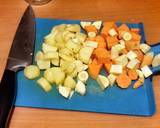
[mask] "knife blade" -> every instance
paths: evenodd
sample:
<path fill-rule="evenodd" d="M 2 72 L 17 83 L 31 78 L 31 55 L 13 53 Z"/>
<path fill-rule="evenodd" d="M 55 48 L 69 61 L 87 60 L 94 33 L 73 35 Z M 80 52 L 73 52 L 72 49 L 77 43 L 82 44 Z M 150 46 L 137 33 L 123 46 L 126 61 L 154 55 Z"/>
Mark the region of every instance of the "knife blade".
<path fill-rule="evenodd" d="M 35 38 L 35 16 L 33 10 L 31 6 L 28 6 L 23 15 L 18 26 L 10 51 L 8 58 L 7 64 L 0 84 L 0 128 L 3 128 L 8 127 L 9 121 L 13 111 L 12 111 L 14 107 L 14 102 L 15 100 L 17 87 L 16 86 L 16 72 L 31 64 L 32 62 L 33 54 L 34 50 Z"/>

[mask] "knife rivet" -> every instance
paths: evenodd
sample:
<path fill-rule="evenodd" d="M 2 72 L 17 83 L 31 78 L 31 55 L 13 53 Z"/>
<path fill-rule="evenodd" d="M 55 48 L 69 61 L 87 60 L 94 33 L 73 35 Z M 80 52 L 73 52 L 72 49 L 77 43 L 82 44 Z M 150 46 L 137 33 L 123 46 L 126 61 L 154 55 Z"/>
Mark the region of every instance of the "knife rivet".
<path fill-rule="evenodd" d="M 34 53 L 30 53 L 31 57 L 33 54 Z"/>

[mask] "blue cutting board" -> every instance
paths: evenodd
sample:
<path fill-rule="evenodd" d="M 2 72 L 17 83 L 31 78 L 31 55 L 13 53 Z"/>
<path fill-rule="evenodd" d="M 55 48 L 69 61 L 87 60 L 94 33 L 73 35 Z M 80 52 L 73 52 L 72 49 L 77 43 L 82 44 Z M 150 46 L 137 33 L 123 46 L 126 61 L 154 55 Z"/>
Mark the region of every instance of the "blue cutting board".
<path fill-rule="evenodd" d="M 154 114 L 156 110 L 155 108 L 155 104 L 152 83 L 152 78 L 147 78 L 143 86 L 138 89 L 132 89 L 132 85 L 127 89 L 120 89 L 115 85 L 106 89 L 105 91 L 102 91 L 96 81 L 91 78 L 90 77 L 87 83 L 87 92 L 85 96 L 81 96 L 75 92 L 71 99 L 66 99 L 61 96 L 57 91 L 56 87 L 54 85 L 52 90 L 48 93 L 46 93 L 36 84 L 36 80 L 27 80 L 24 76 L 23 71 L 19 71 L 17 75 L 17 86 L 18 84 L 17 96 L 15 106 L 29 107 L 40 108 L 57 109 L 70 110 L 84 111 L 93 112 L 105 113 L 122 114 L 132 115 L 145 116 L 150 116 Z M 69 20 L 49 19 L 45 19 L 37 18 L 36 21 L 36 36 L 35 53 L 37 50 L 41 50 L 41 45 L 43 41 L 44 36 L 50 33 L 51 28 L 56 25 L 64 23 L 68 23 L 72 24 L 81 22 L 77 20 Z M 142 36 L 142 42 L 145 42 L 145 38 L 144 31 L 142 22 L 137 24 L 128 24 L 129 27 L 140 28 L 140 32 Z M 151 49 L 158 54 L 160 46 Z M 105 74 L 104 69 L 100 74 Z M 117 24 L 120 25 L 120 23 Z"/>

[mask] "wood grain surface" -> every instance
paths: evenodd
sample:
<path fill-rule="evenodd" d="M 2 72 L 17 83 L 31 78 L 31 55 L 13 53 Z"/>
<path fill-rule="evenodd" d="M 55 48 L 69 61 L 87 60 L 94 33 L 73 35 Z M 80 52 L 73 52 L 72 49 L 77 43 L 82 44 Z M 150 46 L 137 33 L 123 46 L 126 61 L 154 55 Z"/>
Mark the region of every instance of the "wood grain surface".
<path fill-rule="evenodd" d="M 160 42 L 160 4 L 159 0 L 96 0 L 53 0 L 49 4 L 41 6 L 33 6 L 35 13 L 37 17 L 50 18 L 72 19 L 91 20 L 99 20 L 108 21 L 115 20 L 113 21 L 132 22 L 143 22 L 145 27 L 145 31 L 147 40 L 149 44 Z M 74 128 L 90 128 L 88 127 L 97 128 L 159 128 L 160 126 L 160 76 L 156 76 L 152 79 L 154 79 L 154 89 L 157 109 L 156 114 L 151 117 L 139 117 L 122 115 L 104 114 L 81 112 L 77 112 L 54 110 L 27 108 L 16 107 L 10 123 L 10 128 Z M 23 0 L 0 0 L 0 78 L 2 77 L 10 47 L 18 24 L 23 13 L 26 7 L 27 7 L 27 3 Z"/>

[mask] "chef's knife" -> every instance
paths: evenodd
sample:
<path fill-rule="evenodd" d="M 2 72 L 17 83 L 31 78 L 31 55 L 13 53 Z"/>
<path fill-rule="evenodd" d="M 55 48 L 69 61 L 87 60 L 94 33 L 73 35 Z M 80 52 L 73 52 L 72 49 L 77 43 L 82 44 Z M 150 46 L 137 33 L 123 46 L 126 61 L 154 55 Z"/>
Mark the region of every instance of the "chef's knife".
<path fill-rule="evenodd" d="M 32 9 L 31 6 L 28 6 L 22 17 L 16 32 L 9 55 L 5 71 L 0 84 L 0 128 L 3 128 L 8 127 L 8 126 L 12 111 L 14 107 L 14 102 L 15 100 L 17 87 L 16 86 L 16 72 L 31 64 L 33 55 L 35 38 L 35 17 Z"/>

